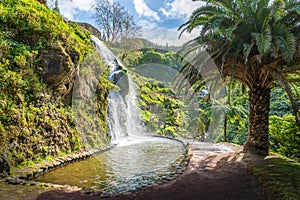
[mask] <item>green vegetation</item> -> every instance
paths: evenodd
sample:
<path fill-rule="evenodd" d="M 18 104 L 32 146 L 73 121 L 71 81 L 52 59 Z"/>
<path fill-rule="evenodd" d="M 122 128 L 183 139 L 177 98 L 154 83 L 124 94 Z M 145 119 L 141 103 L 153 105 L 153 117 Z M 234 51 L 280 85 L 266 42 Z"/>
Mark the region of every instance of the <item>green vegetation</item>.
<path fill-rule="evenodd" d="M 93 148 L 105 145 L 110 141 L 110 136 L 108 135 L 107 124 L 108 95 L 110 89 L 114 88 L 114 86 L 111 82 L 107 80 L 109 73 L 109 68 L 105 66 L 98 52 L 94 51 L 89 53 L 81 64 L 79 71 L 79 75 L 75 83 L 72 96 L 72 104 L 73 116 L 75 120 L 77 130 L 79 131 L 83 144 L 87 147 L 93 147 Z"/>
<path fill-rule="evenodd" d="M 121 58 L 131 69 L 133 78 L 136 82 L 138 89 L 140 113 L 148 130 L 155 134 L 173 137 L 187 137 L 197 139 L 210 139 L 215 142 L 226 141 L 238 144 L 247 144 L 245 149 L 256 153 L 267 154 L 269 147 L 273 151 L 294 160 L 279 157 L 266 157 L 266 165 L 253 167 L 254 173 L 266 191 L 274 191 L 268 195 L 270 199 L 299 199 L 299 187 L 300 135 L 296 110 L 299 102 L 299 3 L 292 1 L 225 1 L 211 0 L 207 5 L 196 10 L 189 21 L 182 27 L 189 32 L 200 25 L 204 26 L 201 35 L 186 46 L 197 44 L 194 48 L 198 50 L 206 46 L 221 73 L 223 80 L 227 83 L 226 90 L 227 96 L 219 102 L 212 102 L 202 79 L 198 72 L 203 65 L 199 66 L 201 54 L 189 63 L 182 63 L 177 60 L 177 54 L 160 49 L 177 49 L 177 47 L 163 47 L 138 38 L 123 38 L 126 42 L 116 42 L 114 46 L 120 53 L 125 52 Z M 97 147 L 107 144 L 110 139 L 106 126 L 108 104 L 107 100 L 109 91 L 114 85 L 106 79 L 110 70 L 103 62 L 90 43 L 90 33 L 80 28 L 74 23 L 67 22 L 56 12 L 51 11 L 45 6 L 34 0 L 1 0 L 0 8 L 0 152 L 7 152 L 11 164 L 18 167 L 53 159 L 57 156 L 76 151 L 84 147 Z M 192 110 L 181 97 L 185 95 L 172 88 L 173 79 L 180 68 L 185 77 L 196 91 L 196 109 Z M 225 119 L 223 126 L 213 127 L 211 124 Z M 77 72 L 81 78 L 77 83 L 74 79 Z M 217 117 L 212 115 L 213 110 L 217 113 Z M 298 97 L 297 102 L 291 97 Z M 211 138 L 205 138 L 209 133 Z M 76 91 L 72 94 L 74 86 Z"/>
<path fill-rule="evenodd" d="M 141 76 L 137 74 L 132 74 L 135 81 L 136 81 L 138 89 L 140 112 L 142 118 L 149 131 L 157 134 L 172 137 L 176 137 L 183 136 L 184 129 L 183 128 L 185 122 L 183 110 L 179 109 L 183 106 L 182 102 L 175 98 L 175 94 L 171 89 L 164 85 L 164 83 L 159 81 Z"/>
<path fill-rule="evenodd" d="M 15 42 L 14 46 L 23 45 L 31 50 L 38 50 L 40 51 L 48 47 L 59 46 L 65 49 L 67 52 L 73 50 L 78 51 L 84 55 L 89 50 L 85 48 L 89 47 L 84 43 L 89 43 L 89 33 L 82 31 L 76 24 L 67 24 L 61 16 L 57 13 L 50 11 L 46 6 L 42 5 L 36 1 L 26 0 L 19 1 L 5 0 L 0 3 L 1 23 L 1 32 L 3 37 L 11 42 Z M 15 51 L 16 54 L 22 52 Z"/>
<path fill-rule="evenodd" d="M 237 82 L 231 82 L 227 85 L 226 90 L 227 96 L 226 96 L 213 104 L 207 102 L 207 99 L 201 99 L 200 106 L 203 111 L 203 118 L 208 118 L 212 122 L 219 120 L 218 124 L 222 125 L 216 128 L 211 130 L 212 134 L 210 139 L 215 142 L 225 141 L 241 145 L 246 141 L 248 131 L 249 119 L 249 107 L 246 93 L 247 89 Z M 212 112 L 219 117 L 212 116 Z"/>
<path fill-rule="evenodd" d="M 179 71 L 180 67 L 181 67 L 182 63 L 178 61 L 176 53 L 158 49 L 157 50 L 150 48 L 146 48 L 148 49 L 143 49 L 142 53 L 143 54 L 135 59 L 138 59 L 134 62 L 135 66 L 150 64 L 158 64 L 165 65 L 172 68 L 177 71 Z"/>
<path fill-rule="evenodd" d="M 291 114 L 287 114 L 282 117 L 271 115 L 270 118 L 270 125 L 269 129 L 270 133 L 271 147 L 273 151 L 280 153 L 280 154 L 293 159 L 299 162 L 300 162 L 300 150 L 299 146 L 300 142 L 300 132 L 297 126 L 295 121 L 295 117 Z"/>
<path fill-rule="evenodd" d="M 137 89 L 139 98 L 140 114 L 146 126 L 150 132 L 161 135 L 172 137 L 193 137 L 195 130 L 189 132 L 187 129 L 188 125 L 189 111 L 184 109 L 188 106 L 185 103 L 172 88 L 172 82 L 182 63 L 177 60 L 177 54 L 172 52 L 171 52 L 149 48 L 138 51 L 135 51 L 128 53 L 126 59 L 124 60 L 133 71 L 132 75 L 137 85 Z"/>
<path fill-rule="evenodd" d="M 79 67 L 94 49 L 90 44 L 90 33 L 79 28 L 76 24 L 68 23 L 57 13 L 50 10 L 45 6 L 34 0 L 22 0 L 18 1 L 8 0 L 2 0 L 0 4 L 0 98 L 0 152 L 7 151 L 11 165 L 28 164 L 50 157 L 79 150 L 83 146 L 72 114 L 71 101 L 71 94 L 76 73 Z M 99 101 L 107 102 L 108 87 L 102 79 L 106 79 L 108 68 L 103 65 L 99 65 L 103 70 L 98 75 L 103 75 L 98 82 Z M 107 109 L 107 104 L 98 102 L 99 113 L 98 117 L 102 127 L 106 131 L 106 118 L 102 115 Z M 107 136 L 103 135 L 101 144 L 107 143 Z"/>
<path fill-rule="evenodd" d="M 299 199 L 300 195 L 300 164 L 296 162 L 286 158 L 277 156 L 267 156 L 264 161 L 260 164 L 255 165 L 251 170 L 253 172 L 264 191 L 267 195 L 269 199 Z"/>
<path fill-rule="evenodd" d="M 271 101 L 269 121 L 270 145 L 270 149 L 275 152 L 287 157 L 295 160 L 299 162 L 300 160 L 299 146 L 300 138 L 300 131 L 296 123 L 295 115 L 294 117 L 292 107 L 287 94 L 283 89 L 276 87 L 272 89 L 271 96 Z M 296 95 L 297 91 L 300 91 L 300 87 L 294 84 L 294 94 Z M 299 99 L 298 102 L 299 105 Z"/>
<path fill-rule="evenodd" d="M 268 155 L 269 151 L 269 133 L 268 120 L 270 109 L 270 96 L 271 88 L 276 84 L 280 83 L 282 87 L 286 90 L 291 102 L 297 124 L 300 129 L 300 114 L 297 102 L 294 99 L 290 83 L 299 82 L 299 43 L 300 39 L 299 28 L 300 15 L 299 10 L 299 2 L 287 0 L 257 0 L 253 1 L 241 0 L 232 1 L 226 0 L 209 0 L 202 6 L 194 11 L 188 21 L 179 28 L 183 31 L 190 32 L 196 28 L 202 27 L 200 35 L 186 44 L 182 52 L 187 58 L 192 57 L 191 63 L 186 64 L 182 69 L 182 73 L 197 92 L 205 82 L 205 80 L 214 79 L 213 74 L 207 74 L 207 67 L 211 67 L 210 59 L 207 59 L 207 52 L 210 55 L 224 80 L 229 77 L 247 86 L 249 90 L 250 120 L 248 137 L 243 150 L 259 154 Z"/>
<path fill-rule="evenodd" d="M 199 91 L 198 104 L 198 112 L 185 110 L 184 101 L 178 100 L 178 94 L 175 94 L 170 86 L 180 64 L 175 53 L 161 51 L 153 49 L 145 49 L 142 51 L 137 51 L 129 53 L 124 61 L 135 70 L 134 78 L 138 85 L 138 89 L 140 98 L 139 102 L 141 115 L 145 123 L 149 130 L 155 133 L 172 136 L 189 137 L 208 140 L 215 142 L 220 142 L 224 141 L 226 135 L 226 141 L 241 145 L 245 143 L 247 138 L 249 123 L 249 104 L 247 94 L 249 91 L 245 86 L 234 81 L 230 81 L 226 88 L 228 96 L 213 104 L 210 100 L 208 95 L 200 95 L 201 91 L 208 90 L 204 85 Z M 292 159 L 299 160 L 299 152 L 298 147 L 299 141 L 298 130 L 292 114 L 293 110 L 287 94 L 283 89 L 276 87 L 271 90 L 270 119 L 270 147 L 272 151 L 277 152 Z M 226 131 L 224 126 L 212 127 L 211 122 L 222 125 L 226 115 Z M 212 111 L 217 113 L 218 117 L 212 115 Z M 298 92 L 299 88 L 295 85 L 294 89 Z M 284 119 L 280 118 L 286 115 L 290 117 Z M 172 102 L 170 107 L 167 106 L 168 102 Z M 169 116 L 173 115 L 173 119 Z M 206 134 L 210 131 L 210 135 Z"/>

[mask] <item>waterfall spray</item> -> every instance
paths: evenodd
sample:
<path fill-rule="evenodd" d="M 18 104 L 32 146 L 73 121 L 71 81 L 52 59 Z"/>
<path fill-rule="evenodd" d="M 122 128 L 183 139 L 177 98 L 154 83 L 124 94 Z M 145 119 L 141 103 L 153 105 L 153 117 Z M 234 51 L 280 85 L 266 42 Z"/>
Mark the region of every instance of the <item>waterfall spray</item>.
<path fill-rule="evenodd" d="M 96 37 L 92 35 L 92 39 L 95 44 L 98 51 L 105 62 L 107 64 L 110 66 L 110 78 L 118 87 L 119 85 L 120 90 L 114 90 L 110 92 L 109 99 L 108 127 L 113 141 L 119 143 L 121 140 L 128 139 L 126 140 L 146 135 L 142 125 L 142 121 L 139 115 L 139 111 L 137 105 L 137 94 L 135 85 L 129 73 L 124 73 L 125 66 L 120 62 L 117 58 L 108 48 L 105 44 Z"/>

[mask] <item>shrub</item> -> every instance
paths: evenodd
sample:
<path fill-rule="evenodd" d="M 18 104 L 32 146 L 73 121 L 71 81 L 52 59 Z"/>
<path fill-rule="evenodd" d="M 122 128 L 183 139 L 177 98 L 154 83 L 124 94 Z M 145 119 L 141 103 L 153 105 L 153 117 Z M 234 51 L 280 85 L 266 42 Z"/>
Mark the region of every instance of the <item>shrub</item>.
<path fill-rule="evenodd" d="M 280 154 L 285 156 L 296 160 L 299 162 L 300 160 L 300 150 L 299 146 L 300 142 L 300 132 L 296 124 L 295 117 L 295 116 L 291 114 L 287 114 L 281 117 L 273 115 L 269 117 L 270 123 L 269 129 L 270 135 L 270 146 L 272 150 L 279 153 Z"/>

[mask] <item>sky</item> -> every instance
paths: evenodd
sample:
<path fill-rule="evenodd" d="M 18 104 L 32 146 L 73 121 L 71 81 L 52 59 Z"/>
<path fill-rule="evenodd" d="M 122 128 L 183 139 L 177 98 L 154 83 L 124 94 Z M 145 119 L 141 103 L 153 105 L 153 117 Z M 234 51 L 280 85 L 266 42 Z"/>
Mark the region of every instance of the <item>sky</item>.
<path fill-rule="evenodd" d="M 195 2 L 191 0 L 113 0 L 120 3 L 132 15 L 133 15 L 138 25 L 142 26 L 142 37 L 147 39 L 155 43 L 163 45 L 174 45 L 178 46 L 197 36 L 198 31 L 196 30 L 190 34 L 184 34 L 179 40 L 178 37 L 180 32 L 177 30 L 180 25 L 187 21 L 193 10 L 201 6 L 204 3 L 197 1 Z M 68 19 L 74 21 L 87 22 L 97 27 L 97 26 L 92 17 L 93 13 L 92 6 L 96 4 L 97 0 L 74 0 L 70 1 L 64 0 L 59 0 L 59 8 L 62 15 Z M 49 7 L 53 6 L 54 0 L 48 0 Z"/>

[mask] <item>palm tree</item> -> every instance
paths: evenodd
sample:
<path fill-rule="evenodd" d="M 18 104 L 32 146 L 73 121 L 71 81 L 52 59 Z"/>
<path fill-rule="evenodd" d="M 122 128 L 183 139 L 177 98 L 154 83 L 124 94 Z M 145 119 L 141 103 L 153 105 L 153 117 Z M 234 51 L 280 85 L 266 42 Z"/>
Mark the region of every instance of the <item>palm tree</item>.
<path fill-rule="evenodd" d="M 207 51 L 215 63 L 220 73 L 222 78 L 230 77 L 244 84 L 249 88 L 250 119 L 250 126 L 247 140 L 244 146 L 244 150 L 250 152 L 258 154 L 267 155 L 269 151 L 268 117 L 270 109 L 270 90 L 276 84 L 280 83 L 286 90 L 291 100 L 297 121 L 298 126 L 300 127 L 299 118 L 299 110 L 297 104 L 293 99 L 293 95 L 290 85 L 291 80 L 300 82 L 299 52 L 300 24 L 299 1 L 295 0 L 205 0 L 206 4 L 195 10 L 188 21 L 178 29 L 189 33 L 197 28 L 201 28 L 199 36 L 189 42 L 184 46 L 186 58 L 192 53 Z M 199 70 L 205 62 L 201 60 L 202 56 L 197 56 L 192 63 L 184 66 L 181 70 L 185 78 L 189 80 L 189 84 L 196 90 L 203 84 L 202 78 L 199 74 Z"/>

